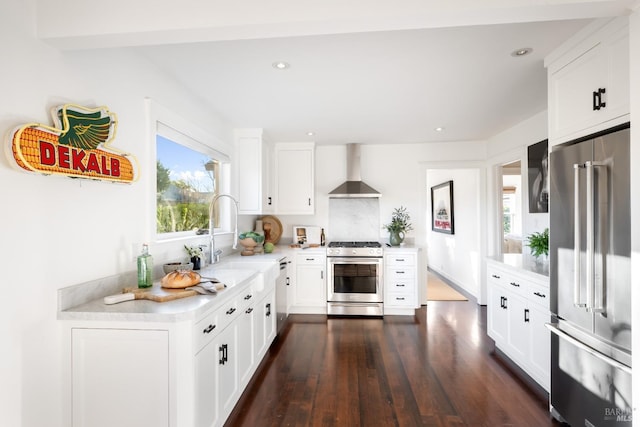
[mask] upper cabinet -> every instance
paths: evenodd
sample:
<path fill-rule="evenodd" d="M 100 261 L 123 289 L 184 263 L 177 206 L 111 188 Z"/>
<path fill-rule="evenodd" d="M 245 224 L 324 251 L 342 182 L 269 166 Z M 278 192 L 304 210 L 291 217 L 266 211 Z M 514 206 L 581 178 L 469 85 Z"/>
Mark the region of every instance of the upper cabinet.
<path fill-rule="evenodd" d="M 281 214 L 314 214 L 315 210 L 314 189 L 314 163 L 314 156 L 315 148 L 314 143 L 278 143 L 275 147 L 275 193 L 276 213 Z"/>
<path fill-rule="evenodd" d="M 314 156 L 315 148 L 314 143 L 280 143 L 273 145 L 265 139 L 262 129 L 237 129 L 235 133 L 235 167 L 239 213 L 255 215 L 270 214 L 315 214 L 314 188 Z"/>
<path fill-rule="evenodd" d="M 273 165 L 273 145 L 264 139 L 262 129 L 241 129 L 235 131 L 236 161 L 237 190 L 239 214 L 265 214 L 274 212 L 274 198 L 272 193 Z"/>
<path fill-rule="evenodd" d="M 548 69 L 549 139 L 551 145 L 568 141 L 597 132 L 628 121 L 630 109 L 629 94 L 630 83 L 629 72 L 629 33 L 627 16 L 611 19 L 602 19 L 596 21 L 568 40 L 545 59 L 545 65 Z"/>

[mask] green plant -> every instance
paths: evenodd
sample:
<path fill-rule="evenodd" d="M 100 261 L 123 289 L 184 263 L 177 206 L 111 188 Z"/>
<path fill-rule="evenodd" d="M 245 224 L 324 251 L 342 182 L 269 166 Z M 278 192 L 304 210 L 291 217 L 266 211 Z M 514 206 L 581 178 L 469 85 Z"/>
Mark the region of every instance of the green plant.
<path fill-rule="evenodd" d="M 383 225 L 383 228 L 390 232 L 407 232 L 413 229 L 412 224 L 408 221 L 410 221 L 410 215 L 406 212 L 406 208 L 402 206 L 399 208 L 395 208 L 392 214 L 392 218 L 390 223 Z"/>
<path fill-rule="evenodd" d="M 536 257 L 543 255 L 547 256 L 549 252 L 549 228 L 545 228 L 544 232 L 535 232 L 531 234 L 527 237 L 527 246 L 529 246 L 531 250 L 532 255 Z"/>
<path fill-rule="evenodd" d="M 189 255 L 190 258 L 198 257 L 202 257 L 203 253 L 202 248 L 201 248 L 197 246 L 190 246 L 184 245 L 185 250 L 186 250 Z"/>

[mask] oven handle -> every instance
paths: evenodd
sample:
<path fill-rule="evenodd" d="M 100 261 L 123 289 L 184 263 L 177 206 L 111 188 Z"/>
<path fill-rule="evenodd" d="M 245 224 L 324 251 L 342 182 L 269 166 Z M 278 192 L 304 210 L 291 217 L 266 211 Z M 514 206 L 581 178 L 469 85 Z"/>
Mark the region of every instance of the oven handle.
<path fill-rule="evenodd" d="M 328 263 L 333 264 L 351 264 L 355 263 L 362 264 L 382 264 L 383 257 L 327 257 Z"/>

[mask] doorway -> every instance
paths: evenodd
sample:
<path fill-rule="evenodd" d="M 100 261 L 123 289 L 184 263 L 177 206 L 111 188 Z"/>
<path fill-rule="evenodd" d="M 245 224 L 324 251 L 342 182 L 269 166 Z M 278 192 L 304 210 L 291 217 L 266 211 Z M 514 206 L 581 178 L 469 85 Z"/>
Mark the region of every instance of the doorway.
<path fill-rule="evenodd" d="M 502 205 L 501 250 L 503 254 L 522 254 L 522 203 L 523 199 L 522 176 L 522 168 L 521 161 L 518 160 L 501 166 L 501 174 L 502 178 L 501 195 Z"/>

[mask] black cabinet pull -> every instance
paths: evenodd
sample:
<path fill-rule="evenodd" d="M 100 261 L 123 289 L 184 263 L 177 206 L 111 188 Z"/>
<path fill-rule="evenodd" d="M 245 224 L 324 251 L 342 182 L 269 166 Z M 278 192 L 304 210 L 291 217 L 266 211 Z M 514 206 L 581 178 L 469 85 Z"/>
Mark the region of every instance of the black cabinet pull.
<path fill-rule="evenodd" d="M 534 292 L 534 295 L 542 298 L 546 298 L 546 295 L 538 292 Z"/>
<path fill-rule="evenodd" d="M 500 304 L 501 308 L 503 308 L 504 310 L 505 306 L 504 300 L 505 300 L 504 296 L 501 296 L 501 300 Z"/>
<path fill-rule="evenodd" d="M 394 261 L 399 262 L 403 262 L 406 260 L 404 259 L 397 259 Z"/>
<path fill-rule="evenodd" d="M 396 270 L 396 274 L 405 274 L 405 271 Z"/>
<path fill-rule="evenodd" d="M 252 298 L 252 295 L 251 294 L 247 294 L 244 298 L 244 300 L 248 300 Z"/>
<path fill-rule="evenodd" d="M 248 314 L 252 313 L 253 309 L 251 306 L 250 308 L 249 308 L 244 312 L 247 314 Z"/>
<path fill-rule="evenodd" d="M 272 197 L 268 197 L 268 205 L 271 206 L 272 204 Z"/>
<path fill-rule="evenodd" d="M 311 200 L 312 199 L 308 198 L 308 206 L 311 206 Z"/>
<path fill-rule="evenodd" d="M 501 308 L 505 309 L 509 309 L 508 308 L 507 304 L 508 300 L 506 297 L 502 297 L 503 299 L 503 307 Z"/>
<path fill-rule="evenodd" d="M 407 286 L 403 283 L 400 283 L 396 284 L 396 287 L 403 287 Z"/>
<path fill-rule="evenodd" d="M 593 92 L 592 95 L 593 105 L 593 109 L 594 111 L 598 111 L 601 109 L 606 107 L 606 102 L 602 102 L 602 95 L 606 93 L 606 88 L 598 88 L 598 90 Z"/>
<path fill-rule="evenodd" d="M 286 285 L 289 286 L 290 284 L 290 279 L 288 276 L 286 279 Z"/>
<path fill-rule="evenodd" d="M 493 278 L 500 279 L 501 277 L 497 275 L 493 274 L 492 275 Z"/>
<path fill-rule="evenodd" d="M 208 334 L 213 331 L 216 327 L 216 325 L 210 324 L 209 323 L 208 327 L 203 330 L 203 333 Z"/>
<path fill-rule="evenodd" d="M 226 361 L 225 358 L 226 350 L 226 344 L 223 344 L 223 345 L 219 347 L 219 363 L 220 365 L 224 365 Z"/>
<path fill-rule="evenodd" d="M 227 316 L 228 315 L 233 314 L 236 310 L 236 308 L 232 308 L 226 311 Z"/>
<path fill-rule="evenodd" d="M 271 303 L 267 303 L 266 306 L 266 317 L 269 317 L 271 314 Z"/>
<path fill-rule="evenodd" d="M 403 297 L 396 297 L 396 300 L 401 301 L 405 300 L 405 298 Z"/>
<path fill-rule="evenodd" d="M 524 322 L 527 323 L 530 321 L 529 314 L 529 309 L 525 309 L 524 312 Z"/>
<path fill-rule="evenodd" d="M 519 284 L 515 282 L 510 282 L 511 285 L 515 287 L 520 287 L 520 284 Z"/>
<path fill-rule="evenodd" d="M 223 364 L 227 362 L 228 360 L 228 346 L 229 345 L 225 344 L 223 346 L 223 359 L 224 363 Z"/>

